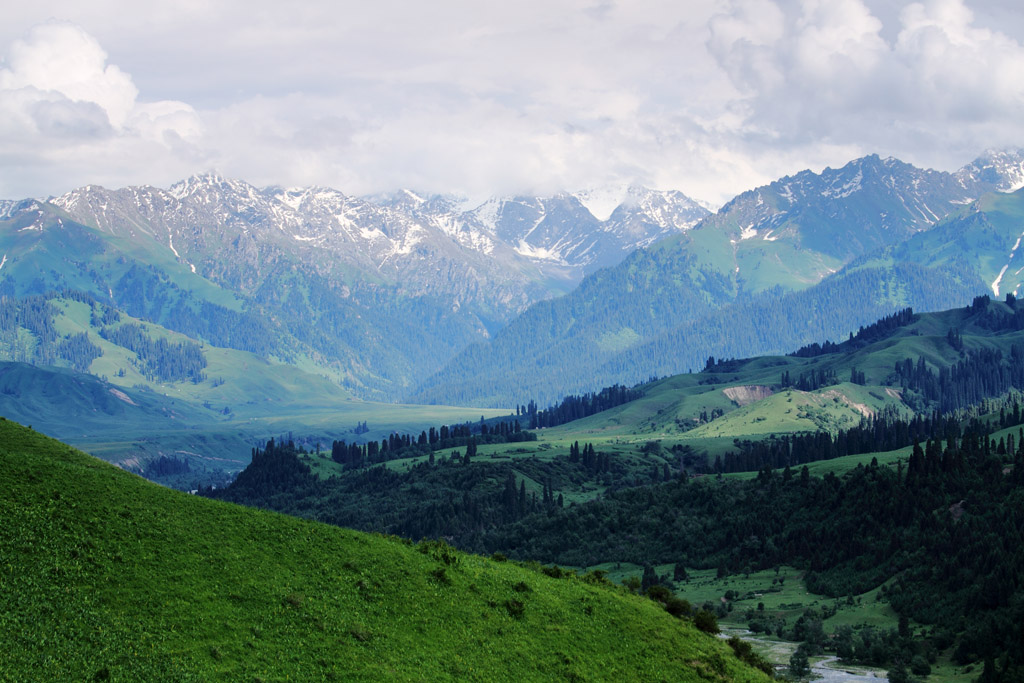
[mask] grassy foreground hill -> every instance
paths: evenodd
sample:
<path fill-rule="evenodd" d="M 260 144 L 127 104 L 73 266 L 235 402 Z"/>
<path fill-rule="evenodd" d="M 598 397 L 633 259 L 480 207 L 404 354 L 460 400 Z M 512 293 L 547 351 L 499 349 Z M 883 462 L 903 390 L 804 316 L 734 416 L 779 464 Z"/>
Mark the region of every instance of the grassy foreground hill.
<path fill-rule="evenodd" d="M 689 621 L 675 619 L 653 602 L 573 578 L 553 578 L 518 565 L 455 552 L 441 543 L 413 544 L 182 494 L 159 487 L 5 419 L 0 424 L 0 680 L 585 680 L 760 681 L 767 677 L 743 664 L 724 643 L 697 631 Z"/>

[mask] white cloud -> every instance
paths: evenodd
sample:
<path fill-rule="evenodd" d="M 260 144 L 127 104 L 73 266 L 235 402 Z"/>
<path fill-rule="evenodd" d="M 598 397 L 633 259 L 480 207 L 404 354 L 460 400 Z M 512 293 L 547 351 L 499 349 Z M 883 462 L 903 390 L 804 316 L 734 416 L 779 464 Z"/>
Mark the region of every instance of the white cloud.
<path fill-rule="evenodd" d="M 67 188 L 40 186 L 41 181 L 66 181 L 65 175 L 86 182 L 123 181 L 127 169 L 143 178 L 145 165 L 166 161 L 184 171 L 183 164 L 173 164 L 174 156 L 199 140 L 202 127 L 192 107 L 178 101 L 139 102 L 137 89 L 130 76 L 115 65 L 107 64 L 107 55 L 96 39 L 75 25 L 64 22 L 49 22 L 33 27 L 25 38 L 11 44 L 4 68 L 0 68 L 0 110 L 6 125 L 0 125 L 0 159 L 17 160 L 17 168 L 1 178 L 6 187 L 44 195 Z M 93 181 L 86 180 L 86 173 L 93 173 Z"/>
<path fill-rule="evenodd" d="M 672 188 L 715 202 L 789 172 L 839 164 L 864 153 L 892 154 L 918 164 L 952 169 L 986 147 L 1023 143 L 1024 23 L 1007 0 L 939 0 L 894 6 L 883 0 L 635 0 L 627 2 L 540 0 L 495 5 L 467 0 L 279 3 L 268 0 L 172 3 L 152 9 L 124 0 L 42 0 L 12 8 L 0 30 L 0 138 L 0 197 L 51 194 L 82 184 L 169 184 L 180 177 L 212 168 L 260 184 L 322 184 L 355 194 L 403 187 L 480 196 L 492 193 L 536 192 L 633 182 Z M 65 19 L 29 27 L 50 15 Z"/>
<path fill-rule="evenodd" d="M 973 13 L 959 0 L 939 0 L 908 5 L 901 11 L 895 39 L 887 42 L 882 21 L 860 0 L 805 0 L 799 3 L 770 3 L 787 18 L 784 31 L 772 30 L 767 41 L 763 24 L 742 21 L 755 6 L 764 15 L 765 0 L 736 4 L 711 26 L 742 27 L 721 41 L 714 31 L 708 47 L 736 86 L 741 89 L 744 115 L 732 132 L 747 139 L 748 145 L 811 151 L 826 144 L 897 155 L 914 162 L 950 167 L 986 147 L 1019 144 L 1024 140 L 1024 127 L 1018 115 L 1024 102 L 1024 51 L 1019 40 L 997 31 L 976 26 Z M 750 73 L 769 73 L 771 78 L 752 78 Z"/>

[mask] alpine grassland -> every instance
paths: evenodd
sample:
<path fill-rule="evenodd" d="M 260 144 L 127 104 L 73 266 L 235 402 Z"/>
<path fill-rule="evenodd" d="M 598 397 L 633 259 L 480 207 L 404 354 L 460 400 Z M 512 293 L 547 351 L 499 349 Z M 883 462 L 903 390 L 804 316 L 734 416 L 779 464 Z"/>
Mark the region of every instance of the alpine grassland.
<path fill-rule="evenodd" d="M 742 663 L 725 642 L 701 632 L 688 619 L 672 617 L 659 603 L 611 586 L 598 574 L 584 576 L 457 552 L 442 541 L 415 542 L 354 531 L 190 495 L 163 488 L 8 420 L 0 423 L 0 680 L 79 680 L 144 681 L 423 680 L 520 681 L 543 680 L 762 681 L 768 677 Z"/>

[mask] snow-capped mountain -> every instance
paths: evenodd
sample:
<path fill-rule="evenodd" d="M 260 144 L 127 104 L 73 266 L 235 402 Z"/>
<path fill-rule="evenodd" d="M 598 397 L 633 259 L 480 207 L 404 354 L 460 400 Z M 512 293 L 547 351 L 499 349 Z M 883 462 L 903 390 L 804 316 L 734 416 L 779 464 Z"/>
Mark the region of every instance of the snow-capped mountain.
<path fill-rule="evenodd" d="M 12 294 L 68 289 L 84 291 L 127 312 L 208 342 L 286 359 L 305 357 L 336 370 L 357 395 L 392 399 L 422 373 L 434 370 L 467 345 L 488 338 L 528 305 L 570 290 L 586 273 L 621 260 L 632 249 L 693 225 L 694 204 L 681 194 L 630 190 L 606 220 L 600 222 L 572 195 L 501 202 L 501 206 L 539 206 L 529 229 L 516 231 L 509 220 L 487 221 L 489 204 L 471 210 L 454 197 L 420 195 L 408 190 L 371 198 L 353 197 L 331 188 L 261 188 L 212 173 L 191 177 L 165 189 L 143 186 L 112 190 L 89 185 L 55 198 L 0 203 L 0 274 Z"/>
<path fill-rule="evenodd" d="M 966 190 L 981 183 L 990 186 L 995 190 L 1002 192 L 1013 192 L 1024 187 L 1024 150 L 1016 149 L 986 151 L 982 156 L 965 166 L 954 174 Z"/>
<path fill-rule="evenodd" d="M 955 173 L 921 169 L 892 158 L 862 157 L 839 168 L 801 172 L 743 193 L 691 229 L 631 254 L 620 264 L 587 276 L 569 296 L 532 306 L 489 341 L 454 358 L 445 369 L 425 381 L 407 398 L 420 403 L 457 398 L 464 403 L 522 402 L 524 397 L 549 402 L 564 393 L 583 393 L 616 383 L 629 384 L 654 374 L 673 374 L 697 367 L 710 355 L 745 356 L 789 351 L 811 341 L 843 336 L 900 306 L 949 308 L 987 286 L 1002 293 L 1024 286 L 1019 264 L 1012 264 L 1024 227 L 1015 221 L 996 236 L 991 230 L 971 242 L 958 238 L 955 227 L 941 231 L 943 258 L 937 261 L 915 246 L 927 244 L 937 221 L 969 211 L 979 197 L 1006 199 L 1017 195 L 987 194 L 1012 190 L 1024 175 L 1024 153 L 1012 151 L 987 154 Z M 905 243 L 909 250 L 896 257 L 889 251 Z M 501 368 L 516 367 L 515 377 L 503 376 Z"/>
<path fill-rule="evenodd" d="M 523 256 L 537 261 L 578 268 L 586 272 L 618 263 L 631 251 L 690 228 L 710 213 L 680 192 L 661 192 L 630 185 L 618 191 L 589 191 L 561 194 L 548 198 L 523 197 L 495 198 L 470 212 L 471 216 Z"/>
<path fill-rule="evenodd" d="M 495 200 L 466 212 L 455 199 L 423 196 L 407 190 L 374 199 L 353 198 L 331 188 L 260 188 L 214 174 L 191 177 L 165 190 L 149 187 L 133 187 L 112 191 L 90 185 L 50 200 L 75 220 L 110 233 L 131 238 L 143 234 L 164 245 L 172 255 L 199 274 L 245 292 L 259 282 L 238 269 L 293 256 L 330 279 L 382 281 L 398 285 L 406 294 L 447 298 L 455 308 L 479 307 L 488 321 L 504 321 L 533 302 L 565 290 L 594 269 L 616 263 L 632 250 L 690 227 L 708 212 L 680 193 L 655 192 L 632 187 L 605 221 L 599 220 L 573 195 Z"/>

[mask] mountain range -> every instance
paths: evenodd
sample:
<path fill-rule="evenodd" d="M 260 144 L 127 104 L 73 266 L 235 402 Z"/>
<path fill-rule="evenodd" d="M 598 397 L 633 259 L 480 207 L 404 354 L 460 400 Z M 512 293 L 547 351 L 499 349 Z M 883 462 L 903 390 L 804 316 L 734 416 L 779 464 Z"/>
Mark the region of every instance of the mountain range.
<path fill-rule="evenodd" d="M 542 197 L 498 197 L 476 205 L 451 196 L 423 197 L 411 191 L 357 198 L 329 188 L 261 188 L 213 174 L 195 176 L 167 188 L 131 187 L 113 191 L 90 185 L 57 197 L 0 202 L 0 293 L 15 297 L 58 291 L 82 291 L 103 305 L 210 346 L 243 351 L 329 379 L 355 398 L 502 407 L 700 368 L 708 357 L 784 352 L 822 338 L 839 338 L 902 305 L 930 311 L 961 304 L 983 290 L 1004 293 L 1019 286 L 1020 270 L 1009 267 L 1019 245 L 1014 190 L 1024 184 L 1024 152 L 989 152 L 954 173 L 920 169 L 896 159 L 867 156 L 835 169 L 802 172 L 740 194 L 714 214 L 682 194 L 627 187 Z M 23 343 L 5 359 L 41 362 Z"/>
<path fill-rule="evenodd" d="M 633 253 L 621 263 L 588 276 L 570 295 L 535 304 L 489 341 L 469 347 L 406 398 L 416 402 L 454 402 L 490 405 L 556 400 L 560 393 L 574 393 L 702 368 L 709 355 L 740 356 L 785 352 L 823 338 L 840 338 L 903 305 L 931 311 L 962 304 L 992 286 L 1023 230 L 1012 228 L 1012 217 L 1000 235 L 970 236 L 986 229 L 989 208 L 1011 213 L 1024 202 L 1020 193 L 1024 156 L 1019 152 L 991 152 L 954 173 L 918 169 L 901 161 L 870 156 L 816 174 L 808 170 L 741 194 L 690 230 Z M 940 257 L 934 240 L 962 240 Z"/>
<path fill-rule="evenodd" d="M 411 191 L 360 199 L 326 188 L 260 188 L 212 174 L 187 179 L 169 188 L 131 187 L 113 191 L 90 185 L 55 198 L 0 203 L 2 270 L 7 295 L 23 295 L 63 289 L 82 290 L 129 313 L 213 344 L 316 365 L 362 397 L 393 399 L 468 344 L 489 337 L 530 304 L 567 291 L 587 273 L 615 263 L 635 249 L 689 228 L 709 211 L 678 192 L 657 192 L 632 186 L 615 192 L 493 199 L 472 209 L 450 197 L 421 197 Z"/>

